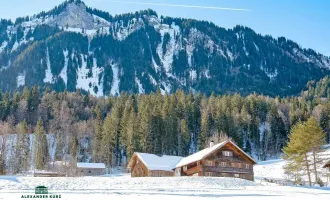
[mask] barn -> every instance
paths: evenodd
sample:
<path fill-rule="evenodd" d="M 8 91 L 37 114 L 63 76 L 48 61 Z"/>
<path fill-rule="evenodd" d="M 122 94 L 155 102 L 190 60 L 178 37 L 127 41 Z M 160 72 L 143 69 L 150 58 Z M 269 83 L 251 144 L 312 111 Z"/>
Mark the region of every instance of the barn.
<path fill-rule="evenodd" d="M 178 176 L 201 176 L 224 177 L 229 177 L 245 179 L 253 181 L 254 177 L 253 167 L 257 162 L 231 141 L 225 141 L 215 145 L 212 141 L 209 147 L 187 157 L 171 156 L 164 155 L 162 156 L 158 156 L 153 154 L 141 153 L 134 153 L 128 165 L 132 177 L 155 177 Z"/>
<path fill-rule="evenodd" d="M 86 163 L 78 162 L 77 165 L 77 176 L 98 176 L 103 175 L 105 174 L 105 170 L 106 168 L 104 163 Z"/>
<path fill-rule="evenodd" d="M 128 167 L 130 169 L 131 173 L 131 177 L 163 177 L 174 176 L 174 169 L 176 165 L 183 157 L 175 156 L 166 156 L 168 155 L 159 156 L 152 154 L 145 153 L 141 153 L 135 152 L 129 162 Z"/>
<path fill-rule="evenodd" d="M 175 176 L 201 176 L 224 177 L 231 177 L 245 179 L 253 181 L 254 177 L 253 167 L 256 163 L 256 161 L 248 155 L 241 149 L 235 144 L 231 141 L 226 141 L 215 145 L 212 141 L 209 147 L 189 156 L 182 159 L 175 167 Z"/>

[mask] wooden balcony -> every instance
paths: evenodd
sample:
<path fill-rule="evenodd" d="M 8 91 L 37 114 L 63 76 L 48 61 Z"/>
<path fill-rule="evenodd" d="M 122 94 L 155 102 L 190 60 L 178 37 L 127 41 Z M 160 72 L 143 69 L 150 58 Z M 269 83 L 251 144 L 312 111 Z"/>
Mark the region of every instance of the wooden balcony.
<path fill-rule="evenodd" d="M 203 171 L 206 172 L 212 172 L 225 173 L 229 172 L 227 173 L 246 173 L 253 174 L 253 169 L 251 168 L 248 169 L 244 168 L 234 168 L 230 167 L 210 166 L 203 166 Z"/>
<path fill-rule="evenodd" d="M 242 160 L 242 158 L 235 156 L 229 157 L 221 155 L 221 156 L 216 157 L 213 159 L 211 159 L 217 162 L 235 162 L 239 163 L 242 162 L 246 163 Z"/>
<path fill-rule="evenodd" d="M 183 172 L 186 173 L 184 174 L 191 175 L 198 172 L 202 170 L 202 167 L 200 166 L 197 166 L 187 169 L 188 170 Z"/>

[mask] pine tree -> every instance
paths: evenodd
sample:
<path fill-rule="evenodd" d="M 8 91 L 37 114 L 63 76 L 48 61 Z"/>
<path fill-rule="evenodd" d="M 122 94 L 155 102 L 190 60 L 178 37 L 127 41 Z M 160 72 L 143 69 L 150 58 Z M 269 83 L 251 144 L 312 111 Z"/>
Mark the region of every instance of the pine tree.
<path fill-rule="evenodd" d="M 289 136 L 289 142 L 288 142 L 286 147 L 283 148 L 283 152 L 285 153 L 284 158 L 284 159 L 288 160 L 288 163 L 294 163 L 298 165 L 299 164 L 303 165 L 306 171 L 305 172 L 308 178 L 309 184 L 311 187 L 311 166 L 310 162 L 308 158 L 308 153 L 310 149 L 308 145 L 309 141 L 308 136 L 305 131 L 305 124 L 302 122 L 298 122 L 291 130 L 291 132 Z M 303 159 L 303 161 L 300 160 Z"/>
<path fill-rule="evenodd" d="M 152 153 L 159 155 L 163 155 L 163 140 L 165 135 L 164 124 L 163 119 L 161 115 L 161 111 L 163 103 L 163 97 L 161 94 L 160 90 L 158 89 L 154 97 L 153 102 L 153 106 L 152 117 L 149 126 L 149 139 L 153 140 L 153 148 Z"/>
<path fill-rule="evenodd" d="M 9 122 L 4 122 L 0 121 L 0 135 L 2 143 L 2 144 L 6 144 L 8 140 L 8 135 L 12 133 L 12 127 Z M 7 145 L 1 145 L 0 154 L 0 175 L 4 175 L 6 171 L 7 166 L 6 162 L 6 158 L 8 149 L 7 150 Z"/>
<path fill-rule="evenodd" d="M 105 161 L 106 165 L 110 167 L 114 165 L 112 164 L 119 165 L 118 154 L 117 149 L 117 145 L 119 142 L 119 137 L 118 137 L 120 129 L 120 117 L 117 116 L 120 115 L 120 111 L 118 103 L 114 105 L 114 107 L 110 115 L 110 113 L 109 113 L 104 121 L 103 128 L 101 146 L 101 151 L 103 156 L 102 156 Z"/>
<path fill-rule="evenodd" d="M 40 103 L 40 91 L 38 86 L 36 85 L 31 89 L 30 93 L 30 97 L 28 101 L 29 120 L 29 124 L 30 123 L 34 125 L 35 125 L 36 122 L 38 118 L 36 117 L 38 117 L 37 112 L 38 114 L 38 107 Z"/>
<path fill-rule="evenodd" d="M 251 144 L 247 139 L 245 146 L 244 151 L 250 155 L 251 155 L 252 151 L 251 148 Z"/>
<path fill-rule="evenodd" d="M 114 133 L 113 131 L 113 133 L 115 136 L 115 148 L 114 152 L 115 156 L 115 162 L 117 166 L 120 166 L 122 161 L 122 152 L 120 143 L 121 137 L 121 124 L 120 124 L 122 116 L 122 106 L 121 102 L 117 102 L 117 103 L 114 107 L 111 113 L 111 116 L 113 120 L 113 124 L 112 125 Z"/>
<path fill-rule="evenodd" d="M 104 120 L 102 137 L 101 146 L 102 156 L 104 161 L 107 166 L 107 167 L 111 167 L 113 162 L 113 158 L 115 142 L 115 136 L 113 135 L 112 126 L 112 119 L 110 115 L 110 113 Z"/>
<path fill-rule="evenodd" d="M 126 128 L 127 138 L 126 148 L 127 154 L 127 161 L 129 161 L 134 152 L 139 151 L 140 151 L 140 140 L 139 136 L 136 131 L 136 127 L 137 127 L 135 116 L 136 118 L 135 112 L 132 110 L 131 110 L 128 121 L 127 126 L 128 124 L 127 130 Z"/>
<path fill-rule="evenodd" d="M 28 130 L 28 126 L 25 120 L 17 125 L 17 130 L 18 136 L 16 150 L 16 161 L 17 159 L 16 165 L 16 169 L 15 173 L 19 173 L 28 170 L 29 166 L 30 158 L 30 136 Z"/>
<path fill-rule="evenodd" d="M 79 143 L 75 133 L 71 137 L 70 141 L 71 145 L 70 152 L 70 161 L 71 171 L 71 175 L 75 175 L 75 167 L 77 164 L 77 156 L 79 147 Z"/>
<path fill-rule="evenodd" d="M 148 140 L 150 139 L 149 134 L 149 124 L 151 120 L 151 113 L 150 111 L 151 107 L 147 98 L 141 98 L 139 102 L 139 108 L 137 116 L 137 122 L 139 126 L 137 126 L 137 130 L 138 137 L 140 141 L 141 147 L 143 152 L 147 152 L 151 153 L 152 151 L 152 140 Z"/>
<path fill-rule="evenodd" d="M 207 99 L 204 98 L 202 101 L 202 109 L 201 126 L 201 133 L 199 134 L 198 141 L 198 149 L 201 150 L 205 148 L 205 144 L 207 139 L 210 135 L 210 129 L 209 131 L 210 126 L 209 121 L 209 109 L 207 105 Z"/>
<path fill-rule="evenodd" d="M 171 154 L 177 155 L 177 150 L 178 142 L 177 138 L 179 130 L 178 131 L 179 126 L 177 117 L 176 108 L 177 103 L 176 99 L 170 96 L 167 95 L 163 98 L 165 98 L 164 104 L 162 110 L 162 118 L 164 129 L 164 135 L 162 138 L 162 151 L 163 153 L 173 155 Z"/>
<path fill-rule="evenodd" d="M 101 109 L 99 105 L 96 105 L 95 109 L 95 113 L 96 117 L 94 121 L 94 131 L 93 148 L 93 152 L 92 150 L 93 156 L 93 161 L 96 162 L 101 162 L 101 147 L 102 135 L 103 127 L 102 114 Z"/>
<path fill-rule="evenodd" d="M 55 156 L 55 160 L 62 160 L 64 157 L 64 152 L 63 152 L 65 144 L 64 143 L 64 138 L 63 134 L 59 133 L 58 132 L 55 136 L 56 140 Z"/>
<path fill-rule="evenodd" d="M 321 162 L 318 155 L 321 149 L 321 145 L 325 144 L 325 134 L 318 124 L 315 118 L 311 116 L 307 122 L 300 122 L 292 128 L 290 136 L 289 135 L 290 140 L 287 145 L 283 150 L 285 154 L 285 158 L 292 162 L 298 163 L 301 158 L 304 160 L 301 162 L 305 167 L 309 182 L 309 185 L 311 185 L 311 167 L 313 164 L 315 179 L 316 182 L 318 179 L 317 165 Z M 311 162 L 308 153 L 312 151 L 312 160 Z"/>
<path fill-rule="evenodd" d="M 161 116 L 160 113 L 158 106 L 157 106 L 155 107 L 154 108 L 153 115 L 152 115 L 148 130 L 148 142 L 152 144 L 152 149 L 150 153 L 156 154 L 159 155 L 163 154 L 162 149 L 162 138 L 164 137 L 165 133 L 163 126 L 163 121 Z"/>
<path fill-rule="evenodd" d="M 34 151 L 34 159 L 35 168 L 38 169 L 44 169 L 49 157 L 48 152 L 48 146 L 47 141 L 46 134 L 42 120 L 39 120 L 35 129 Z"/>
<path fill-rule="evenodd" d="M 181 124 L 179 125 L 180 129 L 178 137 L 179 142 L 178 140 L 179 145 L 178 150 L 178 156 L 187 156 L 189 152 L 190 137 L 188 127 L 187 121 L 184 119 L 183 119 L 177 123 Z"/>
<path fill-rule="evenodd" d="M 322 164 L 324 160 L 320 157 L 320 153 L 322 150 L 321 146 L 326 143 L 325 139 L 326 135 L 322 129 L 319 125 L 317 121 L 314 117 L 312 117 L 308 119 L 308 120 L 305 124 L 305 129 L 306 135 L 309 135 L 309 143 L 308 145 L 312 154 L 312 160 L 315 178 L 315 181 L 319 180 L 318 171 L 318 165 Z"/>
<path fill-rule="evenodd" d="M 128 141 L 128 130 L 132 124 L 129 124 L 129 123 L 131 112 L 133 112 L 133 101 L 131 97 L 126 101 L 125 106 L 121 120 L 120 125 L 120 146 L 124 148 L 125 149 L 129 147 L 127 145 Z"/>

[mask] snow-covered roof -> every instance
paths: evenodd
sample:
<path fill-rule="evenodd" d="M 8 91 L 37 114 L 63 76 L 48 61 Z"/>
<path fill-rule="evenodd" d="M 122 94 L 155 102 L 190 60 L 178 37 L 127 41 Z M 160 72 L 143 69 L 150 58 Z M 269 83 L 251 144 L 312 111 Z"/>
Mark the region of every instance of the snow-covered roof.
<path fill-rule="evenodd" d="M 56 161 L 52 162 L 48 162 L 49 165 L 57 165 L 55 166 L 65 165 L 69 166 L 71 164 L 69 162 L 65 161 Z"/>
<path fill-rule="evenodd" d="M 105 164 L 103 163 L 86 163 L 78 162 L 77 164 L 77 168 L 86 168 L 101 169 L 105 169 Z"/>
<path fill-rule="evenodd" d="M 236 145 L 233 142 L 229 141 L 225 141 L 220 143 L 219 143 L 208 148 L 202 150 L 196 153 L 182 159 L 175 167 L 176 168 L 181 167 L 185 165 L 187 165 L 191 163 L 196 162 L 203 159 L 204 158 L 213 152 L 219 149 L 224 146 L 228 143 L 230 143 L 232 144 L 249 158 L 254 162 L 257 163 L 255 160 L 248 155 Z"/>
<path fill-rule="evenodd" d="M 134 153 L 149 170 L 155 170 L 168 171 L 172 171 L 175 167 L 178 162 L 183 159 L 183 157 L 175 156 L 170 156 L 166 155 L 160 156 L 162 157 L 152 154 L 145 153 L 141 153 L 135 152 L 137 153 Z"/>

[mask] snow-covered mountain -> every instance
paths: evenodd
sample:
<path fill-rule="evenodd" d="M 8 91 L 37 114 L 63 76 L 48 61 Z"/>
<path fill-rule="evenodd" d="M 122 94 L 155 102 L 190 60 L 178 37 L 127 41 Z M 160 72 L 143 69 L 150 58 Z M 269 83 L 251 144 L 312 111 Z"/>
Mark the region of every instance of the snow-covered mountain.
<path fill-rule="evenodd" d="M 0 27 L 0 90 L 14 90 L 21 87 L 35 85 L 48 86 L 59 91 L 82 89 L 96 96 L 111 95 L 117 95 L 122 91 L 141 93 L 150 93 L 160 88 L 162 92 L 172 92 L 178 89 L 195 92 L 200 91 L 208 94 L 212 92 L 221 93 L 229 93 L 238 92 L 244 94 L 255 92 L 274 96 L 279 95 L 290 95 L 299 93 L 308 81 L 318 79 L 330 74 L 330 59 L 310 49 L 304 49 L 294 42 L 283 37 L 276 39 L 269 36 L 263 36 L 246 27 L 238 26 L 228 30 L 217 26 L 210 22 L 164 17 L 159 17 L 153 10 L 147 10 L 134 13 L 112 16 L 108 13 L 87 7 L 84 3 L 78 0 L 69 0 L 48 12 L 43 12 L 35 16 L 17 19 L 15 23 L 7 20 L 1 20 Z"/>

